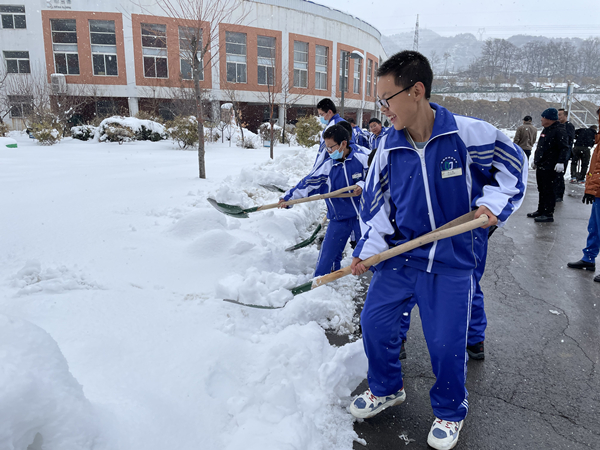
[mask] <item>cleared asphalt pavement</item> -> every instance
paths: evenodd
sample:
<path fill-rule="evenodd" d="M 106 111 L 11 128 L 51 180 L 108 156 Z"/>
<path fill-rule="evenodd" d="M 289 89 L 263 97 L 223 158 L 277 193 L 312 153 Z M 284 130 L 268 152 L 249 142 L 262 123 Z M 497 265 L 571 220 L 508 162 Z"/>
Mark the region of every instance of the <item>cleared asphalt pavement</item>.
<path fill-rule="evenodd" d="M 456 449 L 600 449 L 600 378 L 598 371 L 600 356 L 600 283 L 593 282 L 593 272 L 567 269 L 566 262 L 580 260 L 586 239 L 591 206 L 582 204 L 583 186 L 567 184 L 564 202 L 557 205 L 554 223 L 536 223 L 525 214 L 536 210 L 538 197 L 534 171 L 530 171 L 528 191 L 523 206 L 511 218 L 505 228 L 497 230 L 490 240 L 486 271 L 482 280 L 488 324 L 486 335 L 484 361 L 469 361 L 467 385 L 470 409 Z M 414 309 L 406 346 L 407 358 L 403 363 L 407 400 L 401 405 L 386 410 L 373 418 L 355 422 L 355 430 L 368 444 L 354 443 L 354 449 L 427 449 L 426 439 L 434 417 L 430 406 L 429 391 L 434 381 L 429 358 L 420 324 L 418 308 Z M 360 393 L 367 388 L 366 380 L 355 392 Z"/>

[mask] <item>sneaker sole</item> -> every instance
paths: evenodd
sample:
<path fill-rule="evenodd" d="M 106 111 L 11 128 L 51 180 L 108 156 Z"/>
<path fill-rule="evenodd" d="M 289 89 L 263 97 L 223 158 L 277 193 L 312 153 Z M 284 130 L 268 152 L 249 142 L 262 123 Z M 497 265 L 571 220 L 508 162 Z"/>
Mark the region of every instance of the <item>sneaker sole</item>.
<path fill-rule="evenodd" d="M 437 450 L 448 450 L 452 449 L 457 445 L 460 431 L 461 431 L 464 424 L 464 419 L 459 426 L 459 429 L 456 434 L 456 438 L 453 441 L 449 446 L 439 445 L 441 446 L 436 446 L 431 443 L 434 441 L 430 442 L 431 436 L 428 436 L 427 443 L 429 446 Z"/>
<path fill-rule="evenodd" d="M 350 405 L 350 411 L 353 416 L 357 418 L 364 419 L 370 418 L 376 415 L 382 411 L 390 407 L 398 405 L 404 402 L 406 398 L 406 393 L 403 391 L 403 395 L 390 402 L 385 403 L 365 414 L 365 413 L 359 410 L 353 408 L 353 404 Z"/>
<path fill-rule="evenodd" d="M 470 359 L 479 360 L 484 360 L 485 358 L 485 354 L 483 353 L 474 353 L 467 349 L 467 352 L 470 358 Z"/>
<path fill-rule="evenodd" d="M 573 266 L 568 264 L 566 265 L 570 268 L 582 270 L 595 271 L 595 266 L 591 267 L 581 267 Z"/>

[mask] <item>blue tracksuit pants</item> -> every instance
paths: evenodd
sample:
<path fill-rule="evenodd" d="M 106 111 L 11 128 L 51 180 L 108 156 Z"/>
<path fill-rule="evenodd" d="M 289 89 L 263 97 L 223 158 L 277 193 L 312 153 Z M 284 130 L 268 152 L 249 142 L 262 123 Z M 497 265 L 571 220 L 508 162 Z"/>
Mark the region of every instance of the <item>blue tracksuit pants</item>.
<path fill-rule="evenodd" d="M 485 330 L 487 326 L 487 320 L 484 308 L 484 296 L 480 284 L 481 279 L 485 270 L 488 242 L 487 236 L 488 230 L 478 229 L 474 231 L 476 238 L 481 240 L 476 245 L 476 250 L 478 254 L 478 263 L 473 273 L 475 280 L 475 291 L 472 302 L 471 317 L 469 324 L 467 343 L 468 346 L 474 345 L 485 340 Z M 409 302 L 407 311 L 402 315 L 400 330 L 400 337 L 402 341 L 406 341 L 411 319 L 411 312 L 416 303 L 414 298 Z"/>
<path fill-rule="evenodd" d="M 600 248 L 600 198 L 596 196 L 596 199 L 592 205 L 591 215 L 588 224 L 588 234 L 586 246 L 583 250 L 584 255 L 582 259 L 583 261 L 594 263 L 597 256 L 598 256 Z"/>
<path fill-rule="evenodd" d="M 340 269 L 344 249 L 350 236 L 354 234 L 354 240 L 360 239 L 361 233 L 358 217 L 342 220 L 330 220 L 317 262 L 314 277 L 325 275 Z"/>
<path fill-rule="evenodd" d="M 436 417 L 451 421 L 459 421 L 465 418 L 468 410 L 467 392 L 465 387 L 467 354 L 466 355 L 467 335 L 472 300 L 475 290 L 474 275 L 444 275 L 429 273 L 407 266 L 396 268 L 385 265 L 376 271 L 372 279 L 361 317 L 364 347 L 368 360 L 368 385 L 375 396 L 382 396 L 394 393 L 403 387 L 401 362 L 398 358 L 402 341 L 400 337 L 400 324 L 403 314 L 413 299 L 419 307 L 424 335 L 426 340 L 436 381 L 430 392 L 432 407 Z"/>

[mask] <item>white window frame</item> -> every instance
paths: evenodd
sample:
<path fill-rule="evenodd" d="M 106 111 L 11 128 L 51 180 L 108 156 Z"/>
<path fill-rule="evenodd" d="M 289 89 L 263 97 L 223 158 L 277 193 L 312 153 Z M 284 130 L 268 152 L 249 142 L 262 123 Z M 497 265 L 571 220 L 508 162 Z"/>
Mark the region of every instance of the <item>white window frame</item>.
<path fill-rule="evenodd" d="M 228 83 L 245 84 L 247 83 L 247 34 L 238 32 L 226 31 L 226 79 Z M 228 39 L 233 38 L 235 35 L 244 36 L 244 43 L 239 42 L 228 41 Z M 232 46 L 243 46 L 244 53 L 233 53 L 229 51 L 233 49 Z M 231 67 L 235 68 L 235 79 L 230 79 L 229 74 L 229 68 Z M 240 76 L 243 72 L 243 77 Z"/>
<path fill-rule="evenodd" d="M 161 79 L 169 79 L 167 50 L 167 43 L 166 24 L 150 23 L 141 23 L 140 28 L 142 44 L 143 68 L 144 78 Z M 165 46 L 144 46 L 144 36 L 154 38 L 159 42 L 163 41 Z M 148 29 L 152 29 L 152 27 L 158 27 L 163 28 L 164 26 L 164 36 L 159 35 L 146 32 L 145 34 L 144 25 L 148 26 Z M 164 62 L 166 69 L 166 76 L 159 76 L 157 68 L 159 60 Z M 146 60 L 153 60 L 152 64 L 154 68 L 154 76 L 148 76 L 146 68 Z"/>
<path fill-rule="evenodd" d="M 94 76 L 104 76 L 111 77 L 118 76 L 117 46 L 116 43 L 116 29 L 114 20 L 95 20 L 89 19 L 90 43 L 92 55 L 92 68 Z M 92 22 L 112 22 L 114 31 L 112 33 L 108 32 L 104 32 L 92 31 Z M 114 35 L 114 44 L 98 44 L 93 43 L 93 35 Z M 104 73 L 96 73 L 95 57 L 98 57 L 101 56 L 104 64 Z M 108 74 L 108 69 L 107 58 L 115 58 L 116 74 Z"/>
<path fill-rule="evenodd" d="M 25 6 L 23 5 L 0 5 L 0 22 L 3 29 L 26 29 L 27 27 L 26 23 Z M 17 24 L 15 20 L 17 16 L 22 22 L 24 26 L 16 26 Z M 12 25 L 5 27 L 5 25 L 8 21 L 9 17 Z"/>
<path fill-rule="evenodd" d="M 371 86 L 372 80 L 373 60 L 369 59 L 368 58 L 367 71 L 367 81 L 366 79 L 367 87 L 367 95 L 371 97 L 372 88 L 372 84 Z"/>
<path fill-rule="evenodd" d="M 354 59 L 353 76 L 353 93 L 356 94 L 360 94 L 362 70 L 362 59 Z"/>
<path fill-rule="evenodd" d="M 329 47 L 326 46 L 316 45 L 315 50 L 315 89 L 320 90 L 328 90 L 328 69 Z M 319 53 L 320 49 L 325 49 L 325 55 L 320 55 Z M 319 64 L 319 62 L 323 62 L 324 57 L 324 64 Z"/>
<path fill-rule="evenodd" d="M 10 118 L 20 119 L 28 117 L 26 113 L 25 115 L 24 109 L 27 109 L 32 112 L 33 108 L 33 96 L 29 96 L 17 95 L 13 96 L 9 95 L 8 97 L 9 105 L 9 114 Z M 14 108 L 18 108 L 21 114 L 13 114 Z"/>
<path fill-rule="evenodd" d="M 6 73 L 15 74 L 30 74 L 31 72 L 29 52 L 27 51 L 9 51 L 7 50 L 2 52 L 6 63 Z M 9 61 L 15 61 L 17 70 L 16 72 L 9 70 Z M 18 53 L 22 53 L 28 56 L 23 56 L 9 55 L 11 54 L 15 54 Z M 22 62 L 26 62 L 26 67 L 21 67 L 23 66 Z"/>
<path fill-rule="evenodd" d="M 187 42 L 191 33 L 186 36 L 186 30 L 192 30 L 196 31 L 196 28 L 179 26 L 178 30 L 180 57 L 180 70 L 181 78 L 185 80 L 193 80 L 193 68 L 190 60 L 192 55 L 190 49 L 186 48 Z M 197 57 L 200 62 L 200 68 L 199 81 L 204 81 L 204 65 L 202 55 L 202 50 L 197 51 Z M 199 48 L 202 49 L 203 43 L 203 29 L 198 29 L 200 38 Z M 189 70 L 190 77 L 188 78 L 183 75 L 187 72 L 187 68 L 184 72 L 184 64 L 190 65 Z"/>
<path fill-rule="evenodd" d="M 293 56 L 294 71 L 293 72 L 293 88 L 308 88 L 308 71 L 309 49 L 309 45 L 307 42 L 299 41 L 294 41 Z M 296 44 L 301 44 L 305 46 L 305 50 L 297 47 Z"/>
<path fill-rule="evenodd" d="M 78 53 L 77 24 L 75 19 L 69 19 L 58 18 L 54 19 L 50 19 L 51 25 L 51 35 L 53 51 L 53 56 L 55 67 L 55 73 L 60 73 L 71 76 L 79 76 L 81 72 Z M 67 21 L 75 23 L 75 30 L 63 31 L 65 30 L 54 30 L 54 25 L 59 21 Z M 75 42 L 70 43 L 58 42 L 54 42 L 55 36 L 59 36 L 61 34 L 75 34 Z M 58 65 L 56 60 L 58 55 L 63 55 L 65 59 L 66 72 L 62 72 L 58 70 Z M 75 55 L 77 62 L 77 73 L 70 71 L 69 55 Z"/>
<path fill-rule="evenodd" d="M 259 35 L 257 38 L 257 81 L 258 85 L 268 85 L 273 86 L 275 83 L 275 70 L 276 54 L 277 42 L 275 37 L 269 36 L 263 36 Z M 263 46 L 259 45 L 260 39 L 261 38 L 272 40 L 273 46 Z M 261 49 L 268 49 L 268 53 L 272 56 L 268 57 L 263 55 L 261 57 Z M 261 75 L 261 69 L 265 71 Z M 271 82 L 269 84 L 269 77 Z"/>

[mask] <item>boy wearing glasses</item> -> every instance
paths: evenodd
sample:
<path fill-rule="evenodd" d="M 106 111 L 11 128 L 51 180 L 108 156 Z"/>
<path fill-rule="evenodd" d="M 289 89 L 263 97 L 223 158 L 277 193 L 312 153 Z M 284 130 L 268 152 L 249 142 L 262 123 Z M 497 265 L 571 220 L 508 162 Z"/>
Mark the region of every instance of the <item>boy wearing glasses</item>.
<path fill-rule="evenodd" d="M 353 254 L 352 271 L 356 276 L 367 271 L 361 261 L 373 255 L 418 237 L 474 209 L 476 218 L 485 213 L 490 219 L 484 228 L 497 224 L 502 225 L 520 204 L 524 196 L 527 167 L 521 149 L 492 125 L 477 119 L 455 116 L 443 107 L 429 102 L 433 75 L 428 60 L 418 52 L 404 51 L 393 56 L 379 68 L 377 90 L 381 109 L 392 125 L 379 147 L 368 174 L 361 201 L 361 218 L 365 225 L 364 232 Z M 369 389 L 351 403 L 350 412 L 358 418 L 369 418 L 388 407 L 402 403 L 405 397 L 400 360 L 400 321 L 411 300 L 416 299 L 436 381 L 429 394 L 435 417 L 426 442 L 435 449 L 454 449 L 468 409 L 466 388 L 467 335 L 475 286 L 473 272 L 480 259 L 478 237 L 487 229 L 459 235 L 423 246 L 376 265 L 361 318 L 364 345 L 369 364 L 368 375 Z"/>
<path fill-rule="evenodd" d="M 350 137 L 348 132 L 342 125 L 334 125 L 324 130 L 323 135 L 325 150 L 329 156 L 325 159 L 295 186 L 286 193 L 280 202 L 327 193 L 357 184 L 357 182 L 363 181 L 368 167 L 367 162 L 368 156 L 357 148 L 355 144 L 350 144 Z M 359 211 L 359 201 L 362 190 L 359 186 L 354 191 L 355 197 L 335 198 L 326 199 L 327 211 L 327 216 L 329 223 L 316 266 L 315 273 L 316 277 L 324 275 L 340 269 L 343 251 L 350 236 L 354 242 L 360 238 Z"/>

